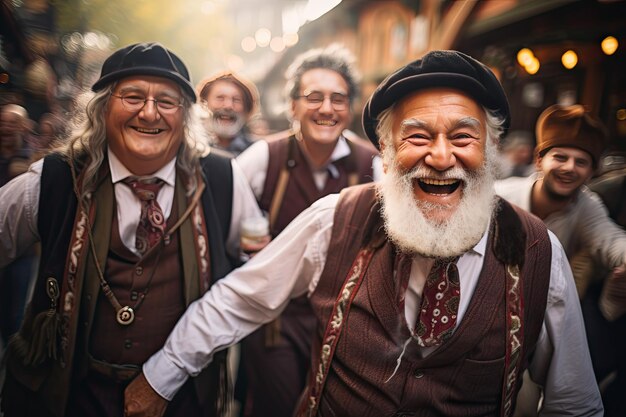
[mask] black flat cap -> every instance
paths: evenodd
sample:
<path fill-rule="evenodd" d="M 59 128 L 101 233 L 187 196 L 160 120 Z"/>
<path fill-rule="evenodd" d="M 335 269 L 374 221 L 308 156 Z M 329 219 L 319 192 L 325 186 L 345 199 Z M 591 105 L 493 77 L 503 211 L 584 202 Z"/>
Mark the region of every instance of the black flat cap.
<path fill-rule="evenodd" d="M 176 82 L 189 97 L 195 102 L 196 98 L 195 92 L 190 80 L 189 72 L 180 58 L 159 43 L 152 42 L 150 43 L 139 43 L 130 45 L 116 51 L 104 61 L 100 77 L 92 86 L 93 91 L 99 91 L 107 85 L 122 78 L 135 75 L 149 75 L 163 77 Z"/>
<path fill-rule="evenodd" d="M 421 58 L 406 65 L 395 72 L 382 81 L 364 106 L 362 122 L 364 130 L 370 140 L 375 146 L 379 148 L 379 139 L 376 133 L 378 118 L 382 112 L 406 96 L 419 90 L 437 87 L 447 87 L 461 90 L 485 107 L 496 111 L 505 118 L 503 126 L 505 134 L 510 124 L 510 117 L 508 101 L 500 83 L 488 67 L 471 57 L 460 52 L 448 50 L 430 52 Z"/>

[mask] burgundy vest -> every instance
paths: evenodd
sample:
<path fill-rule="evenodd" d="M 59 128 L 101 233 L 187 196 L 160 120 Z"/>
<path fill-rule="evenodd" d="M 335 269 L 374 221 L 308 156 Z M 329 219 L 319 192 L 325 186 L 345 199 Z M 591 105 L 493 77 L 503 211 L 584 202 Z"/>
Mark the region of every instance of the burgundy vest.
<path fill-rule="evenodd" d="M 280 172 L 283 167 L 287 167 L 290 176 L 279 211 L 276 222 L 271 231 L 272 236 L 276 236 L 299 214 L 320 198 L 332 193 L 337 193 L 349 185 L 348 180 L 350 174 L 357 174 L 357 184 L 371 182 L 373 178 L 372 167 L 372 160 L 376 153 L 371 149 L 354 141 L 346 140 L 350 148 L 350 154 L 332 163 L 337 169 L 339 173 L 338 177 L 329 176 L 324 188 L 320 191 L 316 185 L 307 159 L 298 145 L 295 136 L 268 142 L 269 150 L 268 168 L 262 196 L 259 203 L 262 210 L 269 211 L 273 195 L 276 189 Z"/>
<path fill-rule="evenodd" d="M 319 406 L 319 416 L 390 416 L 395 415 L 418 416 L 491 416 L 499 414 L 503 386 L 506 340 L 505 282 L 506 278 L 505 265 L 500 259 L 512 256 L 522 260 L 521 275 L 525 309 L 524 328 L 523 369 L 534 348 L 543 321 L 550 277 L 551 244 L 545 227 L 540 221 L 500 200 L 497 214 L 493 219 L 483 266 L 478 283 L 467 311 L 451 339 L 426 358 L 420 358 L 415 341 L 408 344 L 399 368 L 389 382 L 384 382 L 393 374 L 404 343 L 410 336 L 403 313 L 397 303 L 399 286 L 393 275 L 394 247 L 384 236 L 373 185 L 346 188 L 335 213 L 335 221 L 325 267 L 311 301 L 320 324 L 313 352 L 313 364 L 317 367 L 320 342 L 337 296 L 356 254 L 363 245 L 370 244 L 377 248 L 361 285 L 355 297 L 333 358 Z M 515 251 L 521 246 L 521 255 Z"/>

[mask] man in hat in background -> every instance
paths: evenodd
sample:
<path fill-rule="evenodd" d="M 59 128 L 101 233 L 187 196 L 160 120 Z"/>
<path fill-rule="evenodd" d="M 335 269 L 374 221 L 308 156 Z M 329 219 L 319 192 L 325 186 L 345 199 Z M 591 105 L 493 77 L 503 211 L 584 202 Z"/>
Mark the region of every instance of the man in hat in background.
<path fill-rule="evenodd" d="M 593 257 L 612 272 L 607 282 L 626 280 L 626 232 L 612 221 L 605 206 L 600 198 L 587 188 L 586 184 L 597 168 L 607 144 L 606 130 L 601 121 L 580 105 L 564 106 L 556 104 L 549 107 L 541 113 L 536 125 L 537 145 L 535 149 L 535 163 L 537 172 L 529 177 L 508 179 L 496 182 L 495 187 L 497 194 L 520 207 L 538 216 L 559 239 L 569 260 L 583 249 L 590 249 Z M 574 274 L 579 298 L 584 298 L 591 281 L 582 278 L 582 274 Z M 523 415 L 535 415 L 537 410 L 533 409 Z"/>
<path fill-rule="evenodd" d="M 203 109 L 208 110 L 204 116 L 204 124 L 208 134 L 214 137 L 211 145 L 237 156 L 253 143 L 253 139 L 246 133 L 245 128 L 250 118 L 258 112 L 259 95 L 256 87 L 252 82 L 233 72 L 228 71 L 215 74 L 201 81 L 197 87 L 198 100 Z"/>
<path fill-rule="evenodd" d="M 190 375 L 194 375 L 210 362 L 214 354 L 278 315 L 292 297 L 309 294 L 319 325 L 315 335 L 310 380 L 303 394 L 298 415 L 345 416 L 418 415 L 436 416 L 511 415 L 524 368 L 545 388 L 544 415 L 602 416 L 602 405 L 597 386 L 587 383 L 593 374 L 574 283 L 562 246 L 540 221 L 493 195 L 497 141 L 509 126 L 509 107 L 502 87 L 488 68 L 467 55 L 453 51 L 433 51 L 393 73 L 381 83 L 364 107 L 363 124 L 370 140 L 381 148 L 386 174 L 381 183 L 357 186 L 323 198 L 299 215 L 283 232 L 243 267 L 234 271 L 189 308 L 162 349 L 143 366 L 144 375 L 127 387 L 126 402 L 130 415 L 157 415 L 165 400 L 169 400 Z"/>
<path fill-rule="evenodd" d="M 7 355 L 7 378 L 2 395 L 2 410 L 5 416 L 123 416 L 123 389 L 140 372 L 140 365 L 159 349 L 187 306 L 232 269 L 238 255 L 240 218 L 261 214 L 246 181 L 234 162 L 213 152 L 201 155 L 207 141 L 199 120 L 190 109 L 196 98 L 186 66 L 176 55 L 158 43 L 139 43 L 120 49 L 105 60 L 99 80 L 91 87 L 94 93 L 78 120 L 85 120 L 75 127 L 60 150 L 33 164 L 28 171 L 0 189 L 0 266 L 10 263 L 35 241 L 41 240 L 42 254 L 34 295 L 22 328 L 9 344 Z M 215 364 L 185 384 L 167 408 L 167 416 L 213 416 L 225 402 L 225 357 L 218 353 Z"/>

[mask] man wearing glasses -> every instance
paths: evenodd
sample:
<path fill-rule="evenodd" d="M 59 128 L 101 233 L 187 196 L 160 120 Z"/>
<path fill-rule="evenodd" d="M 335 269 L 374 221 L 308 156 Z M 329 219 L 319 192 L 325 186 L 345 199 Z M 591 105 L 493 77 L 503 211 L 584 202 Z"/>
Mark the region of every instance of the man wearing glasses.
<path fill-rule="evenodd" d="M 258 141 L 242 154 L 237 159 L 249 182 L 262 210 L 268 213 L 271 234 L 274 238 L 301 212 L 318 199 L 348 186 L 372 181 L 381 173 L 380 160 L 374 147 L 346 139 L 343 133 L 353 119 L 352 104 L 358 93 L 358 78 L 352 54 L 343 47 L 333 45 L 323 49 L 311 50 L 298 57 L 287 71 L 287 91 L 291 101 L 290 112 L 293 134 L 289 137 L 270 142 Z M 251 410 L 250 416 L 291 416 L 304 385 L 310 361 L 310 345 L 316 322 L 307 297 L 303 296 L 291 301 L 280 318 L 264 326 L 244 340 L 242 347 L 243 361 L 249 380 L 246 410 Z M 289 291 L 276 287 L 276 291 Z"/>
<path fill-rule="evenodd" d="M 104 61 L 100 78 L 92 87 L 94 93 L 64 145 L 58 151 L 33 164 L 28 171 L 0 189 L 0 267 L 10 263 L 37 240 L 42 242 L 42 256 L 33 298 L 22 328 L 7 348 L 7 378 L 2 395 L 2 410 L 5 416 L 123 416 L 123 390 L 139 374 L 141 364 L 161 347 L 187 306 L 232 269 L 238 255 L 240 219 L 261 214 L 246 181 L 235 162 L 212 153 L 202 156 L 208 145 L 199 120 L 191 108 L 196 98 L 186 66 L 176 55 L 158 43 L 140 43 L 121 48 Z M 217 355 L 217 361 L 186 385 L 166 410 L 170 416 L 213 416 L 224 402 L 226 385 L 219 382 L 225 371 L 224 355 Z"/>

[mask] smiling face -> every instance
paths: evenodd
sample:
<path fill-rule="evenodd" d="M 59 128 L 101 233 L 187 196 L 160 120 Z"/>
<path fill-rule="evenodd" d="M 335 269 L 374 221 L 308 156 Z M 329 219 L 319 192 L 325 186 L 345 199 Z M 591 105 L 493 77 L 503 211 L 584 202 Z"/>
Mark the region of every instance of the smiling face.
<path fill-rule="evenodd" d="M 325 97 L 319 108 L 313 109 L 308 107 L 307 100 L 303 97 L 292 100 L 292 116 L 294 120 L 299 121 L 302 138 L 309 146 L 317 144 L 322 145 L 334 144 L 352 119 L 352 113 L 349 106 L 342 110 L 334 110 L 329 96 L 334 93 L 339 93 L 345 96 L 349 96 L 349 88 L 344 78 L 338 73 L 332 70 L 321 68 L 317 68 L 306 71 L 301 78 L 299 96 L 307 95 L 313 92 L 321 92 Z"/>
<path fill-rule="evenodd" d="M 205 99 L 205 105 L 212 113 L 210 129 L 220 138 L 231 138 L 237 135 L 239 131 L 243 128 L 247 118 L 244 94 L 240 87 L 232 82 L 224 80 L 218 80 L 213 82 L 209 90 Z"/>
<path fill-rule="evenodd" d="M 590 179 L 593 173 L 593 165 L 591 155 L 585 151 L 577 148 L 569 147 L 553 147 L 545 154 L 537 159 L 537 167 L 543 175 L 542 189 L 548 197 L 554 200 L 566 200 L 572 198 L 584 183 Z"/>
<path fill-rule="evenodd" d="M 183 124 L 184 112 L 182 107 L 178 107 L 172 114 L 162 114 L 158 109 L 153 99 L 170 101 L 175 103 L 182 102 L 182 94 L 178 85 L 174 82 L 161 77 L 147 76 L 134 76 L 125 78 L 118 82 L 109 100 L 105 117 L 107 141 L 111 150 L 130 171 L 137 175 L 148 175 L 154 173 L 175 157 L 183 139 L 184 131 Z M 124 106 L 121 99 L 114 96 L 124 96 L 130 94 L 137 97 L 150 99 L 140 110 L 130 111 Z"/>
<path fill-rule="evenodd" d="M 395 149 L 395 162 L 402 174 L 415 170 L 412 180 L 413 197 L 421 204 L 436 208 L 425 213 L 434 220 L 446 220 L 453 214 L 463 198 L 469 176 L 481 169 L 485 163 L 486 119 L 484 110 L 471 98 L 456 90 L 444 88 L 435 88 L 421 91 L 407 97 L 400 102 L 395 110 L 392 131 L 392 142 Z"/>

